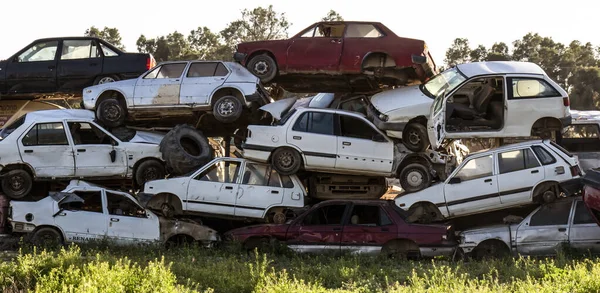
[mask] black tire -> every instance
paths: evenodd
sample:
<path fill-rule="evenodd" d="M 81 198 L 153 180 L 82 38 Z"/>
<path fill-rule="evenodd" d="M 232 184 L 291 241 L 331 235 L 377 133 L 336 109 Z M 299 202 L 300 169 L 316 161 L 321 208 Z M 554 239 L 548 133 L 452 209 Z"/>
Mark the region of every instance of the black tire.
<path fill-rule="evenodd" d="M 149 181 L 154 180 L 160 179 L 164 179 L 166 174 L 165 168 L 163 164 L 157 160 L 151 160 L 147 160 L 141 163 L 136 169 L 135 173 L 135 177 L 136 183 L 140 186 Z"/>
<path fill-rule="evenodd" d="M 273 58 L 266 54 L 261 54 L 255 56 L 250 59 L 246 66 L 249 71 L 256 76 L 259 77 L 262 83 L 267 83 L 271 81 L 276 77 L 278 69 L 277 68 L 277 64 Z"/>
<path fill-rule="evenodd" d="M 399 175 L 400 184 L 403 189 L 407 192 L 416 192 L 424 189 L 430 186 L 431 182 L 431 175 L 426 167 L 421 164 L 417 163 L 413 163 L 404 167 L 401 171 Z"/>
<path fill-rule="evenodd" d="M 136 131 L 132 129 L 125 127 L 119 127 L 117 128 L 111 129 L 111 131 L 110 132 L 120 140 L 126 142 L 130 141 L 136 134 Z"/>
<path fill-rule="evenodd" d="M 219 98 L 214 102 L 213 107 L 213 114 L 216 120 L 223 123 L 231 123 L 239 119 L 242 113 L 243 108 L 243 104 L 239 99 L 234 96 L 227 95 Z"/>
<path fill-rule="evenodd" d="M 118 81 L 121 79 L 118 76 L 110 75 L 107 76 L 99 76 L 94 80 L 93 85 L 103 84 L 106 83 Z"/>
<path fill-rule="evenodd" d="M 127 116 L 126 107 L 115 98 L 108 98 L 103 100 L 97 105 L 96 110 L 96 116 L 99 121 L 104 125 L 111 128 L 118 127 L 124 125 Z"/>
<path fill-rule="evenodd" d="M 63 245 L 63 237 L 56 229 L 48 227 L 40 228 L 34 232 L 31 238 L 31 243 L 36 246 L 42 247 L 46 247 L 55 248 Z"/>
<path fill-rule="evenodd" d="M 300 153 L 294 149 L 286 147 L 276 149 L 271 156 L 271 163 L 273 167 L 276 171 L 282 175 L 292 175 L 297 173 L 300 169 L 302 165 L 302 159 Z"/>
<path fill-rule="evenodd" d="M 213 159 L 213 152 L 207 138 L 199 131 L 189 125 L 178 125 L 166 134 L 160 144 L 160 150 L 167 167 L 171 175 L 182 175 L 190 172 L 204 165 Z"/>
<path fill-rule="evenodd" d="M 474 249 L 473 253 L 473 257 L 478 260 L 491 259 L 498 259 L 502 258 L 507 257 L 510 253 L 507 246 L 499 241 L 493 240 L 495 241 L 486 241 L 480 244 Z"/>
<path fill-rule="evenodd" d="M 20 199 L 24 197 L 29 194 L 32 189 L 33 184 L 33 180 L 31 175 L 27 171 L 20 169 L 10 171 L 3 175 L 1 184 L 3 192 L 9 197 L 13 199 Z"/>
<path fill-rule="evenodd" d="M 402 141 L 405 146 L 410 150 L 414 152 L 420 152 L 424 151 L 430 146 L 427 130 L 425 126 L 419 123 L 414 122 L 409 124 L 402 130 Z"/>

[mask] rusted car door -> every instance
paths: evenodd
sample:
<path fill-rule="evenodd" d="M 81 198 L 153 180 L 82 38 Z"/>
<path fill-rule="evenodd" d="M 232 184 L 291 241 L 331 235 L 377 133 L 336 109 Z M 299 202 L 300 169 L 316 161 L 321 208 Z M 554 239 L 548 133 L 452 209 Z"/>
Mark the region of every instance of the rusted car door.
<path fill-rule="evenodd" d="M 389 215 L 378 205 L 354 205 L 344 226 L 342 235 L 341 246 L 341 250 L 371 254 L 378 254 L 381 250 L 382 245 L 387 242 L 396 238 L 397 234 L 397 228 L 393 223 Z"/>
<path fill-rule="evenodd" d="M 388 37 L 383 35 L 379 29 L 372 24 L 364 23 L 349 23 L 344 36 L 344 46 L 339 68 L 342 72 L 360 73 L 361 71 L 362 63 L 367 53 L 375 51 L 378 52 L 386 52 L 391 55 L 400 53 L 397 51 L 405 49 L 396 47 L 393 52 L 388 52 L 390 43 Z"/>
<path fill-rule="evenodd" d="M 135 87 L 133 103 L 135 107 L 146 107 L 162 105 L 175 105 L 179 104 L 179 98 L 182 76 L 183 72 L 187 65 L 187 62 L 169 63 L 159 66 L 138 80 Z"/>
<path fill-rule="evenodd" d="M 569 231 L 569 241 L 570 247 L 579 250 L 583 252 L 600 253 L 600 228 L 596 223 L 589 211 L 582 200 L 577 200 L 575 206 Z"/>
<path fill-rule="evenodd" d="M 292 249 L 301 252 L 339 252 L 342 236 L 343 222 L 346 212 L 347 204 L 337 204 L 334 203 L 320 206 L 314 209 L 298 220 L 289 228 L 286 237 L 288 246 Z"/>
<path fill-rule="evenodd" d="M 568 243 L 569 227 L 569 218 L 573 201 L 561 201 L 542 206 L 523 221 L 517 229 L 516 238 L 517 251 L 521 254 L 530 255 L 553 255 L 563 245 Z"/>
<path fill-rule="evenodd" d="M 345 28 L 345 24 L 319 24 L 308 30 L 301 36 L 291 39 L 287 54 L 287 66 L 285 71 L 289 73 L 304 72 L 318 73 L 322 71 L 329 72 L 337 71 L 343 48 L 343 35 Z"/>

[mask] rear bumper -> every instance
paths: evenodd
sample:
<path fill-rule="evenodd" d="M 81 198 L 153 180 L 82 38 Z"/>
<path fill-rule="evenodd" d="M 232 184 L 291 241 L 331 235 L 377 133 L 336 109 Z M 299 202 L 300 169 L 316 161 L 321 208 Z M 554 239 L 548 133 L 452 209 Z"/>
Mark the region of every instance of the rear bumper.
<path fill-rule="evenodd" d="M 572 116 L 571 115 L 561 118 L 559 118 L 559 120 L 561 123 L 563 127 L 564 127 L 568 126 L 572 124 Z"/>
<path fill-rule="evenodd" d="M 235 52 L 233 56 L 233 58 L 236 62 L 243 63 L 244 60 L 246 59 L 247 55 L 246 53 L 236 52 Z"/>
<path fill-rule="evenodd" d="M 270 147 L 263 146 L 257 145 L 252 145 L 244 143 L 242 143 L 242 155 L 244 158 L 254 160 L 260 162 L 267 162 L 270 156 L 271 152 L 274 148 Z"/>
<path fill-rule="evenodd" d="M 583 187 L 583 181 L 581 177 L 577 177 L 579 178 L 574 178 L 560 183 L 559 185 L 564 192 L 568 195 L 572 195 L 578 193 Z"/>

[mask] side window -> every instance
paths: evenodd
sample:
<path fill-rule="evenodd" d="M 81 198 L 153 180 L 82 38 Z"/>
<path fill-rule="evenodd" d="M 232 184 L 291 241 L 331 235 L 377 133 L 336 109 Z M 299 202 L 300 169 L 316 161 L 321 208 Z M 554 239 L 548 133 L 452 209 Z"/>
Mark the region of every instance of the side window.
<path fill-rule="evenodd" d="M 305 32 L 305 33 L 301 35 L 302 38 L 306 38 L 313 37 L 314 35 L 315 30 L 316 26 L 315 26 L 313 27 L 312 27 Z"/>
<path fill-rule="evenodd" d="M 240 164 L 239 162 L 231 161 L 226 161 L 222 160 L 217 162 L 204 171 L 195 178 L 195 180 L 215 182 L 224 183 L 235 183 L 239 172 Z"/>
<path fill-rule="evenodd" d="M 329 135 L 333 135 L 333 113 L 311 112 L 304 112 L 298 119 L 293 127 L 293 130 L 297 131 Z"/>
<path fill-rule="evenodd" d="M 597 124 L 573 124 L 575 125 L 570 125 L 566 127 L 565 131 L 563 134 L 563 138 L 570 138 L 574 139 L 583 138 L 596 138 L 596 139 L 600 137 L 599 133 L 599 129 Z"/>
<path fill-rule="evenodd" d="M 388 225 L 392 224 L 392 223 L 388 216 L 379 206 L 365 205 L 355 205 L 350 215 L 350 225 L 376 226 L 381 226 Z"/>
<path fill-rule="evenodd" d="M 547 150 L 540 146 L 532 146 L 532 148 L 540 161 L 543 165 L 547 165 L 552 164 L 556 162 L 556 160 Z"/>
<path fill-rule="evenodd" d="M 94 125 L 89 123 L 81 122 L 69 122 L 68 125 L 73 141 L 75 145 L 104 144 L 109 145 L 113 144 L 113 139 L 107 134 Z"/>
<path fill-rule="evenodd" d="M 128 216 L 131 217 L 147 218 L 146 211 L 141 207 L 137 204 L 128 198 L 120 194 L 110 193 L 112 192 L 106 192 L 107 196 L 107 208 L 110 215 Z"/>
<path fill-rule="evenodd" d="M 85 201 L 83 202 L 68 202 L 60 205 L 60 208 L 67 210 L 83 211 L 99 213 L 103 213 L 101 191 L 74 191 L 73 194 L 75 194 Z"/>
<path fill-rule="evenodd" d="M 280 175 L 283 187 L 284 188 L 294 188 L 294 184 L 290 176 L 284 175 Z"/>
<path fill-rule="evenodd" d="M 382 36 L 382 35 L 376 27 L 370 24 L 349 24 L 346 33 L 346 38 L 377 38 Z"/>
<path fill-rule="evenodd" d="M 485 177 L 492 176 L 493 172 L 493 164 L 492 155 L 488 155 L 488 156 L 472 159 L 467 162 L 455 176 L 461 179 L 461 181 L 466 181 Z"/>
<path fill-rule="evenodd" d="M 30 146 L 53 145 L 68 145 L 68 143 L 63 124 L 64 123 L 43 123 L 37 124 L 23 137 L 22 142 L 24 146 Z"/>
<path fill-rule="evenodd" d="M 211 77 L 215 75 L 215 71 L 217 68 L 217 63 L 215 62 L 197 62 L 191 64 L 187 74 L 186 77 Z"/>
<path fill-rule="evenodd" d="M 343 24 L 327 24 L 323 23 L 318 25 L 317 26 L 314 35 L 314 37 L 339 38 L 342 38 L 344 33 L 345 25 Z"/>
<path fill-rule="evenodd" d="M 278 173 L 269 166 L 267 165 L 262 165 L 251 163 L 247 163 L 242 182 L 242 184 L 251 185 L 257 185 L 275 187 L 281 187 L 281 182 Z"/>
<path fill-rule="evenodd" d="M 340 103 L 339 108 L 343 110 L 351 111 L 361 113 L 365 115 L 366 116 L 367 115 L 367 111 L 368 105 L 363 98 L 356 98 L 358 99 L 354 99 Z"/>
<path fill-rule="evenodd" d="M 339 115 L 340 119 L 341 135 L 345 137 L 359 138 L 362 139 L 372 140 L 373 138 L 378 132 L 372 127 L 364 121 L 358 118 L 350 116 L 344 115 Z"/>
<path fill-rule="evenodd" d="M 324 206 L 314 210 L 305 216 L 302 222 L 303 226 L 324 225 L 341 225 L 346 208 L 346 204 L 339 204 L 337 205 L 330 205 Z"/>
<path fill-rule="evenodd" d="M 215 71 L 214 76 L 225 76 L 230 73 L 223 63 L 218 63 L 217 67 Z"/>
<path fill-rule="evenodd" d="M 538 167 L 540 166 L 531 149 L 527 148 L 527 149 L 516 150 L 500 153 L 498 155 L 499 172 L 502 174 Z"/>
<path fill-rule="evenodd" d="M 170 64 L 165 64 L 161 66 L 156 68 L 146 75 L 143 79 L 159 79 L 174 78 L 180 78 L 186 66 L 186 63 L 172 63 Z"/>
<path fill-rule="evenodd" d="M 558 202 L 543 205 L 531 218 L 529 226 L 539 226 L 562 225 L 567 225 L 571 207 L 572 202 L 568 201 Z"/>
<path fill-rule="evenodd" d="M 104 55 L 104 57 L 111 57 L 118 56 L 118 54 L 114 51 L 106 46 L 100 42 L 100 47 Z"/>
<path fill-rule="evenodd" d="M 585 205 L 583 201 L 577 201 L 576 205 L 575 216 L 574 214 L 573 224 L 594 224 L 596 223 L 594 219 L 589 211 Z"/>
<path fill-rule="evenodd" d="M 58 45 L 58 41 L 51 41 L 45 42 L 37 43 L 30 47 L 25 51 L 18 56 L 18 62 L 27 62 L 46 61 L 50 61 L 55 60 Z"/>
<path fill-rule="evenodd" d="M 537 79 L 519 78 L 511 78 L 512 87 L 509 87 L 513 90 L 509 96 L 509 99 L 514 98 L 514 99 L 525 98 L 550 97 L 561 97 L 560 93 L 544 80 Z"/>
<path fill-rule="evenodd" d="M 63 43 L 60 60 L 82 59 L 91 58 L 95 58 L 99 57 L 98 49 L 97 48 L 92 40 L 64 40 Z"/>

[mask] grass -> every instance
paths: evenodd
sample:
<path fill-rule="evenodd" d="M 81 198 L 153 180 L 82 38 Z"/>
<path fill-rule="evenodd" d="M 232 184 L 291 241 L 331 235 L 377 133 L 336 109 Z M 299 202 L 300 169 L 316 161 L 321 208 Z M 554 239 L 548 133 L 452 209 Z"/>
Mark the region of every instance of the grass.
<path fill-rule="evenodd" d="M 34 248 L 23 248 L 15 255 L 4 255 L 5 262 L 0 263 L 0 289 L 4 292 L 553 292 L 600 292 L 600 259 L 580 257 L 574 258 L 561 255 L 551 259 L 516 258 L 481 262 L 451 262 L 446 260 L 402 261 L 373 257 L 345 255 L 336 257 L 282 253 L 275 255 L 247 254 L 238 249 L 216 249 L 210 250 L 194 247 L 188 247 L 169 250 L 149 247 L 141 248 L 101 246 L 70 247 L 53 250 L 38 250 Z"/>

